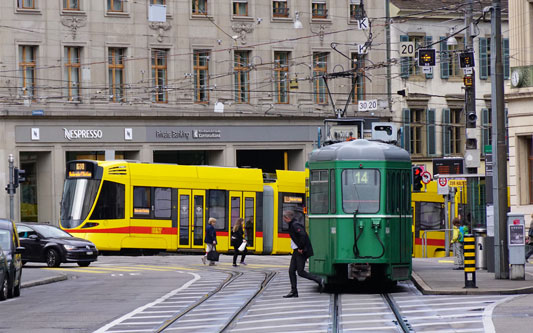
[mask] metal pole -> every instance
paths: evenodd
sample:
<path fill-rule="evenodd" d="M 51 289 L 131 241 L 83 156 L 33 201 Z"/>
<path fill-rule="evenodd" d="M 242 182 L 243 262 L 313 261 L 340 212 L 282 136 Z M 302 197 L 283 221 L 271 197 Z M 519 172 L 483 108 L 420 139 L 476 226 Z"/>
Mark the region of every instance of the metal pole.
<path fill-rule="evenodd" d="M 492 93 L 491 108 L 493 124 L 492 129 L 493 173 L 494 220 L 495 252 L 495 279 L 509 279 L 509 251 L 507 241 L 507 230 L 506 225 L 508 205 L 507 202 L 507 147 L 505 139 L 504 83 L 503 76 L 501 22 L 501 0 L 493 0 L 491 20 L 492 33 L 491 36 L 491 48 L 494 52 L 491 57 L 491 70 Z"/>
<path fill-rule="evenodd" d="M 472 86 L 465 86 L 465 115 L 466 125 L 465 129 L 466 133 L 466 150 L 470 153 L 476 153 L 477 149 L 476 128 L 476 102 L 475 98 L 476 94 L 475 86 L 475 68 L 472 68 Z M 474 44 L 471 28 L 473 21 L 473 0 L 466 0 L 465 26 L 467 27 L 466 31 L 466 49 L 473 52 Z M 477 174 L 477 167 L 470 167 L 467 165 L 467 174 Z M 468 117 L 473 115 L 475 121 L 467 121 Z M 473 180 L 468 179 L 469 183 Z"/>
<path fill-rule="evenodd" d="M 386 48 L 387 66 L 386 71 L 387 69 L 387 98 L 388 108 L 390 112 L 393 112 L 392 107 L 392 91 L 391 84 L 392 86 L 391 77 L 391 46 L 390 15 L 390 0 L 385 0 L 386 20 L 385 26 L 386 40 Z"/>
<path fill-rule="evenodd" d="M 14 196 L 15 192 L 14 183 L 14 158 L 13 154 L 9 154 L 8 158 L 9 166 L 9 178 L 8 189 L 10 205 L 10 220 L 14 222 Z"/>

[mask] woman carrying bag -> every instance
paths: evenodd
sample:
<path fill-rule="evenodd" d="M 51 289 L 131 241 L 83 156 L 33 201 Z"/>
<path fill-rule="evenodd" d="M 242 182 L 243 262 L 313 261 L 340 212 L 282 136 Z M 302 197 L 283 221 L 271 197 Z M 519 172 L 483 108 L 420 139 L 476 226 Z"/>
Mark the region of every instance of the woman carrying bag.
<path fill-rule="evenodd" d="M 244 219 L 239 217 L 236 222 L 236 223 L 232 230 L 231 241 L 234 248 L 233 263 L 234 268 L 239 266 L 236 263 L 238 255 L 241 254 L 241 258 L 240 265 L 247 265 L 244 261 L 247 253 L 246 245 L 246 241 L 244 238 L 244 227 L 243 229 Z"/>
<path fill-rule="evenodd" d="M 206 252 L 202 259 L 205 266 L 207 260 L 210 261 L 209 265 L 211 266 L 215 265 L 215 262 L 218 261 L 218 254 L 216 251 L 216 243 L 217 245 L 216 236 L 216 231 L 214 227 L 216 223 L 216 218 L 209 218 L 208 223 L 205 230 L 205 237 L 204 241 L 206 245 Z"/>

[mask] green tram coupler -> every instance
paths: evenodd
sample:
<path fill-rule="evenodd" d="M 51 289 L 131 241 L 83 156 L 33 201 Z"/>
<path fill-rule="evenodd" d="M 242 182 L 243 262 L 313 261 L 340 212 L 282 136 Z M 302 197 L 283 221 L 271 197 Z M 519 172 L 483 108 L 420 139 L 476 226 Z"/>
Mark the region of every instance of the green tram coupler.
<path fill-rule="evenodd" d="M 356 140 L 327 146 L 313 152 L 308 162 L 309 172 L 309 232 L 314 250 L 314 256 L 310 258 L 310 272 L 324 276 L 328 284 L 352 284 L 358 281 L 374 280 L 380 282 L 393 282 L 410 279 L 412 268 L 412 223 L 411 200 L 411 161 L 408 152 L 396 146 L 383 143 L 364 140 Z"/>

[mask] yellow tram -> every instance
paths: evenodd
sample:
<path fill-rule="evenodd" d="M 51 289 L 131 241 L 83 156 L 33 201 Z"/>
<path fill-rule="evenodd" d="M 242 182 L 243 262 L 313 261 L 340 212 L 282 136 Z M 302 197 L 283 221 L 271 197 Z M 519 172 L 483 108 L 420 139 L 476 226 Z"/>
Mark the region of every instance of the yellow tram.
<path fill-rule="evenodd" d="M 255 253 L 291 253 L 289 236 L 281 221 L 282 210 L 286 208 L 305 209 L 305 172 L 277 170 L 275 179 L 264 179 L 262 171 L 257 169 L 142 163 L 123 161 L 96 161 L 80 160 L 68 162 L 61 206 L 60 225 L 62 229 L 93 242 L 100 251 L 125 252 L 136 250 L 161 251 L 204 251 L 205 224 L 210 217 L 216 218 L 217 250 L 223 252 L 230 250 L 230 236 L 232 227 L 238 218 L 245 219 L 245 233 L 249 250 Z"/>

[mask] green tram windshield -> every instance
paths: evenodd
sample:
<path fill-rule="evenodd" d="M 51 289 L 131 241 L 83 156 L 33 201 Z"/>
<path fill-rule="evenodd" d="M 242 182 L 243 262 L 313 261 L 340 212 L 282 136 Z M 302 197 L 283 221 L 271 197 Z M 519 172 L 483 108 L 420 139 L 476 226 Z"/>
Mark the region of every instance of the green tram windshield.
<path fill-rule="evenodd" d="M 98 190 L 100 184 L 100 180 L 81 178 L 71 178 L 65 180 L 63 194 L 61 204 L 61 214 L 60 218 L 62 228 L 75 228 L 83 223 L 91 209 L 94 203 Z"/>
<path fill-rule="evenodd" d="M 372 169 L 346 169 L 342 171 L 342 201 L 343 211 L 346 213 L 354 213 L 356 210 L 359 213 L 378 213 L 380 206 L 380 174 L 378 170 Z"/>

